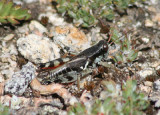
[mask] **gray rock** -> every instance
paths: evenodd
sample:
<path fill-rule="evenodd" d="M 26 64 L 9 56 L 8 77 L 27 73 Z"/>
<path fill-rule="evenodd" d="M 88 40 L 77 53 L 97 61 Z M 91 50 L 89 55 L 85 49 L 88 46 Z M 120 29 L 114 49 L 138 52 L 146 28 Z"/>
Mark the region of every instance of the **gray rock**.
<path fill-rule="evenodd" d="M 160 79 L 156 80 L 153 84 L 154 91 L 155 90 L 156 90 L 160 91 Z"/>
<path fill-rule="evenodd" d="M 5 83 L 5 87 L 4 92 L 8 94 L 22 95 L 25 91 L 29 84 L 35 76 L 35 72 L 36 72 L 34 65 L 30 62 L 27 63 L 27 64 L 23 66 L 23 68 L 19 71 L 14 73 L 11 79 Z"/>

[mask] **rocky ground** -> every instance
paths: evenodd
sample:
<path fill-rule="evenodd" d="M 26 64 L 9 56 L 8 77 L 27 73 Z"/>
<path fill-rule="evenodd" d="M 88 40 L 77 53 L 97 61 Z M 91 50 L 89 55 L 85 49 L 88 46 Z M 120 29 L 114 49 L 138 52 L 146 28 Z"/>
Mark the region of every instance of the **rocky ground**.
<path fill-rule="evenodd" d="M 73 25 L 70 21 L 67 21 L 67 17 L 63 17 L 58 14 L 50 2 L 41 0 L 36 2 L 36 0 L 27 2 L 16 0 L 14 2 L 18 4 L 22 4 L 23 7 L 27 8 L 31 11 L 32 17 L 28 22 L 22 22 L 22 24 L 14 26 L 8 25 L 1 25 L 0 30 L 0 68 L 1 96 L 0 100 L 2 104 L 10 107 L 10 111 L 14 114 L 41 114 L 39 113 L 48 114 L 67 114 L 66 109 L 69 105 L 72 105 L 77 102 L 87 102 L 86 98 L 91 99 L 98 98 L 102 91 L 101 82 L 104 80 L 112 80 L 119 84 L 123 83 L 128 78 L 133 78 L 137 80 L 139 89 L 148 96 L 148 100 L 152 103 L 150 112 L 146 112 L 146 114 L 160 114 L 159 108 L 160 84 L 159 78 L 160 74 L 160 1 L 147 0 L 144 4 L 139 4 L 135 7 L 128 8 L 126 11 L 127 13 L 122 16 L 117 15 L 113 22 L 109 22 L 102 20 L 103 24 L 113 26 L 123 33 L 130 37 L 134 48 L 138 50 L 138 58 L 129 64 L 116 64 L 111 61 L 103 62 L 101 63 L 102 67 L 96 67 L 91 71 L 94 71 L 94 75 L 89 75 L 80 81 L 80 91 L 75 83 L 77 82 L 65 85 L 55 83 L 47 85 L 40 83 L 37 78 L 37 65 L 40 63 L 44 63 L 64 56 L 70 54 L 76 55 L 80 52 L 92 46 L 96 42 L 102 39 L 106 38 L 106 34 L 101 33 L 102 28 L 99 26 L 93 27 L 89 29 L 77 27 Z M 107 59 L 110 60 L 111 54 L 114 49 L 110 47 Z M 102 76 L 95 77 L 97 74 Z"/>

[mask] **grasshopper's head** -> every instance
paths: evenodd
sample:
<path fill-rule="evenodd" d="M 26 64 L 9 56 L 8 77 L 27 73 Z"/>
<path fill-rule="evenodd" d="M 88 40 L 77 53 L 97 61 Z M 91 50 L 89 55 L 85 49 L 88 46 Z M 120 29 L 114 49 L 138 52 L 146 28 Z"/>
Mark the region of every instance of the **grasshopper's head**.
<path fill-rule="evenodd" d="M 106 40 L 102 40 L 100 41 L 99 42 L 99 43 L 101 47 L 101 51 L 106 52 L 108 51 L 108 42 Z"/>
<path fill-rule="evenodd" d="M 105 52 L 108 52 L 108 42 L 104 40 L 103 49 Z"/>

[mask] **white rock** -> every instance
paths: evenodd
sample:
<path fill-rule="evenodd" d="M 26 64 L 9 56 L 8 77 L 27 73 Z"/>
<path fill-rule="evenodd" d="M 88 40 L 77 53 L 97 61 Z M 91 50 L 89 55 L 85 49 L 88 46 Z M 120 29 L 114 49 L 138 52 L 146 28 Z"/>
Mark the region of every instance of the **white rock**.
<path fill-rule="evenodd" d="M 39 0 L 23 0 L 24 2 L 29 3 L 37 2 Z"/>
<path fill-rule="evenodd" d="M 70 26 L 57 26 L 53 31 L 54 38 L 53 38 L 55 42 L 61 46 L 62 48 L 67 47 L 71 48 L 68 50 L 73 53 L 79 53 L 79 52 L 84 50 L 90 47 L 90 41 L 83 32 L 78 30 L 77 28 Z"/>
<path fill-rule="evenodd" d="M 22 101 L 16 96 L 14 94 L 11 99 L 11 108 L 13 109 L 17 109 L 15 110 L 20 109 L 20 105 Z"/>
<path fill-rule="evenodd" d="M 64 23 L 64 18 L 59 17 L 57 14 L 54 14 L 50 12 L 49 12 L 45 15 L 49 18 L 49 22 L 53 24 L 52 25 L 56 26 L 65 25 L 66 23 L 65 21 Z"/>
<path fill-rule="evenodd" d="M 160 67 L 160 60 L 154 61 L 155 62 L 149 63 L 149 67 L 152 67 L 152 68 L 157 68 L 156 70 L 158 70 L 158 67 Z M 160 69 L 160 68 L 159 69 Z"/>
<path fill-rule="evenodd" d="M 69 104 L 71 105 L 75 105 L 73 104 L 78 103 L 78 101 L 76 97 L 74 96 L 72 96 L 69 100 Z"/>
<path fill-rule="evenodd" d="M 145 86 L 150 86 L 150 88 L 153 84 L 153 83 L 149 81 L 146 81 L 144 82 Z"/>
<path fill-rule="evenodd" d="M 18 55 L 18 52 L 16 47 L 14 46 L 16 45 L 11 44 L 8 49 L 9 49 L 9 54 L 14 55 Z"/>
<path fill-rule="evenodd" d="M 140 55 L 141 57 L 143 53 L 140 51 L 138 51 L 138 58 Z"/>
<path fill-rule="evenodd" d="M 54 13 L 50 12 L 51 9 L 49 9 L 50 7 L 46 7 L 49 8 L 47 9 L 48 11 L 45 15 L 45 13 L 40 14 L 38 18 L 40 21 L 42 17 L 48 17 L 49 20 L 47 21 L 50 23 L 54 26 L 60 26 L 68 24 L 63 20 L 65 19 L 61 17 Z"/>
<path fill-rule="evenodd" d="M 151 4 L 155 5 L 159 3 L 157 2 L 160 0 L 150 0 L 148 1 L 152 3 Z"/>
<path fill-rule="evenodd" d="M 142 24 L 142 23 L 138 21 L 136 24 L 132 25 L 134 28 L 140 27 Z"/>
<path fill-rule="evenodd" d="M 46 33 L 47 31 L 47 29 L 41 24 L 37 21 L 34 20 L 30 22 L 32 23 L 29 24 L 30 31 L 38 30 L 40 33 Z"/>
<path fill-rule="evenodd" d="M 155 103 L 155 107 L 158 107 L 156 108 L 160 107 L 160 100 L 159 100 Z"/>
<path fill-rule="evenodd" d="M 77 27 L 84 23 L 83 19 L 81 18 L 78 20 L 73 19 L 73 22 L 76 27 Z"/>
<path fill-rule="evenodd" d="M 42 63 L 47 62 L 51 60 L 55 60 L 53 59 L 61 57 L 60 56 L 59 51 L 60 51 L 57 45 L 53 43 L 53 42 L 49 40 L 49 38 L 39 36 L 34 34 L 31 34 L 27 36 L 23 38 L 23 37 L 18 39 L 17 43 L 18 49 L 20 52 L 24 57 L 32 62 L 37 63 Z"/>
<path fill-rule="evenodd" d="M 4 80 L 4 78 L 2 74 L 0 72 L 0 82 L 1 84 Z"/>
<path fill-rule="evenodd" d="M 148 62 L 141 64 L 142 63 L 137 64 L 142 68 L 142 70 L 147 68 L 148 66 L 149 68 L 149 62 Z"/>
<path fill-rule="evenodd" d="M 146 19 L 145 22 L 145 26 L 148 27 L 153 27 L 154 24 L 153 21 L 149 20 L 151 19 Z"/>
<path fill-rule="evenodd" d="M 24 3 L 21 1 L 17 0 L 13 0 L 13 4 L 14 3 L 17 5 L 21 5 L 21 7 Z"/>
<path fill-rule="evenodd" d="M 6 63 L 7 63 L 9 58 L 10 58 L 10 55 L 7 53 L 3 54 L 0 56 L 0 58 L 1 62 Z M 1 66 L 2 66 L 2 65 L 1 64 Z"/>
<path fill-rule="evenodd" d="M 156 70 L 160 70 L 160 65 L 156 67 Z M 159 62 L 159 64 L 160 64 L 160 63 Z"/>
<path fill-rule="evenodd" d="M 160 79 L 156 80 L 153 84 L 154 91 L 155 90 L 156 90 L 160 91 Z"/>
<path fill-rule="evenodd" d="M 44 112 L 45 110 L 47 115 L 47 112 L 52 113 L 55 111 L 53 107 L 51 106 L 44 106 Z M 56 109 L 57 109 L 57 108 L 56 107 Z"/>
<path fill-rule="evenodd" d="M 5 106 L 10 106 L 10 96 L 6 95 L 8 96 L 4 95 L 6 96 L 1 96 L 1 103 Z"/>
<path fill-rule="evenodd" d="M 140 90 L 147 93 L 147 94 L 153 89 L 151 87 L 142 85 L 141 83 L 139 86 Z"/>
<path fill-rule="evenodd" d="M 153 49 L 153 51 L 152 49 L 150 53 L 151 57 L 158 58 L 159 60 L 159 51 L 155 49 Z"/>
<path fill-rule="evenodd" d="M 152 68 L 148 68 L 141 70 L 139 73 L 139 74 L 142 78 L 143 79 L 150 75 L 152 75 L 154 71 Z"/>
<path fill-rule="evenodd" d="M 144 37 L 143 39 L 142 37 L 142 40 L 144 43 L 148 43 L 149 42 L 149 38 Z"/>
<path fill-rule="evenodd" d="M 96 28 L 92 28 L 91 30 L 92 31 L 87 34 L 87 39 L 94 41 L 100 41 L 102 38 L 100 34 L 100 29 L 102 28 L 98 27 L 94 27 Z M 106 36 L 106 35 L 105 34 L 105 36 Z"/>
<path fill-rule="evenodd" d="M 9 57 L 10 59 L 10 55 L 18 55 L 18 52 L 16 46 L 13 44 L 8 45 L 10 46 L 5 45 L 7 46 L 3 46 L 1 51 L 3 52 L 0 54 L 0 59 L 2 56 L 2 58 L 6 56 Z M 8 55 L 9 56 L 7 56 L 7 55 Z"/>
<path fill-rule="evenodd" d="M 11 34 L 7 35 L 7 36 L 3 38 L 3 40 L 8 41 L 14 38 L 14 34 Z"/>
<path fill-rule="evenodd" d="M 104 91 L 103 90 L 100 94 L 100 98 L 101 100 L 105 100 L 107 98 L 108 92 Z"/>
<path fill-rule="evenodd" d="M 19 27 L 18 27 L 16 31 L 19 33 L 23 33 L 24 34 L 29 32 L 28 24 L 24 24 L 23 26 Z"/>
<path fill-rule="evenodd" d="M 3 70 L 1 71 L 2 75 L 6 75 L 10 77 L 13 75 L 13 71 L 11 72 L 8 68 L 7 70 Z"/>
<path fill-rule="evenodd" d="M 11 67 L 17 67 L 17 63 L 16 62 L 11 60 L 12 59 L 8 59 L 8 60 L 10 63 Z"/>
<path fill-rule="evenodd" d="M 2 41 L 2 46 L 5 47 L 6 47 L 6 41 Z"/>

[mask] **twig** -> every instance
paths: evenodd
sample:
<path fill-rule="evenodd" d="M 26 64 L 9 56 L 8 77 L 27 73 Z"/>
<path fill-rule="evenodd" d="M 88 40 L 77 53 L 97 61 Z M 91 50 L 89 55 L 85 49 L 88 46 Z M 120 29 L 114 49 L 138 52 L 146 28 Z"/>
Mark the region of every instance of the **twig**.
<path fill-rule="evenodd" d="M 55 94 L 56 93 L 57 94 L 63 98 L 64 98 L 64 100 L 71 98 L 71 94 L 68 92 L 69 91 L 62 86 L 64 85 L 57 84 L 53 84 L 55 83 L 48 85 L 41 85 L 41 83 L 36 79 L 38 78 L 34 78 L 30 84 L 31 88 L 36 91 L 40 93 L 38 94 L 45 95 Z"/>

